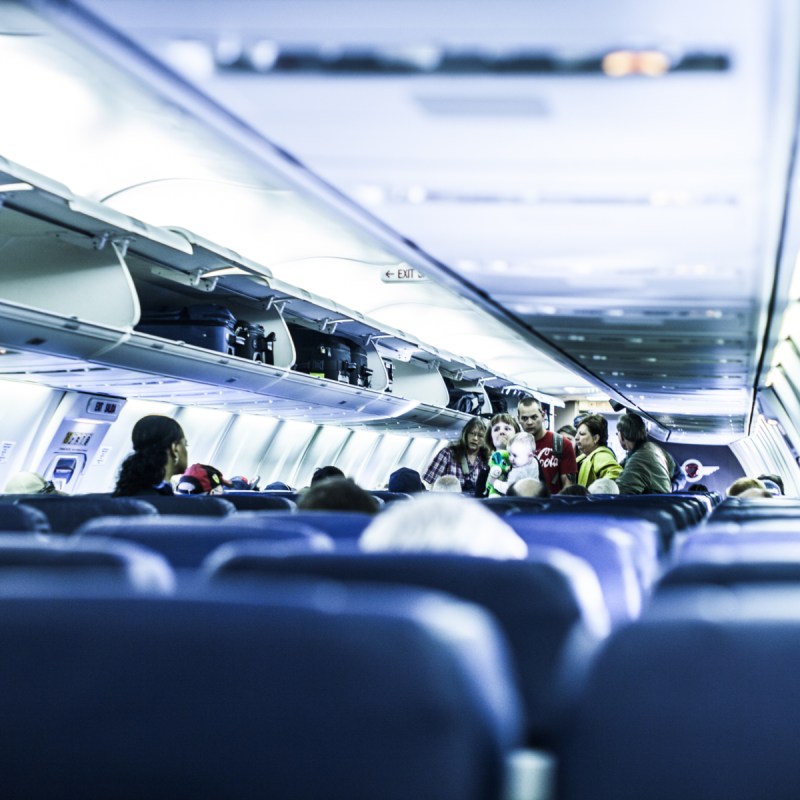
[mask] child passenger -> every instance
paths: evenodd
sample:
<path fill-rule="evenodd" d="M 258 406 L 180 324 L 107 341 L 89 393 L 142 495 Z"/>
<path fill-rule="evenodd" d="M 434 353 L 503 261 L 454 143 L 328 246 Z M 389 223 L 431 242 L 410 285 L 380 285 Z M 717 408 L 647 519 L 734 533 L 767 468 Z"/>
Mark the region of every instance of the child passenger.
<path fill-rule="evenodd" d="M 511 486 L 519 480 L 528 479 L 540 480 L 540 466 L 536 456 L 536 445 L 534 437 L 530 434 L 522 432 L 516 434 L 511 440 L 508 448 L 510 467 L 506 480 L 495 480 L 493 484 L 495 491 L 500 494 L 506 494 Z"/>

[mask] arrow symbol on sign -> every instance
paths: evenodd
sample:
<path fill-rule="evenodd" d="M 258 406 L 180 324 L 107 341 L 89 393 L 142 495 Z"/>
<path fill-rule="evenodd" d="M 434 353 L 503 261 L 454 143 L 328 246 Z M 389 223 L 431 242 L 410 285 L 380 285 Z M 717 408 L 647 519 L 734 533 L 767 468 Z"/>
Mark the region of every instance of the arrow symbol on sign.
<path fill-rule="evenodd" d="M 387 270 L 385 274 L 387 278 L 391 278 L 394 277 L 394 272 Z"/>

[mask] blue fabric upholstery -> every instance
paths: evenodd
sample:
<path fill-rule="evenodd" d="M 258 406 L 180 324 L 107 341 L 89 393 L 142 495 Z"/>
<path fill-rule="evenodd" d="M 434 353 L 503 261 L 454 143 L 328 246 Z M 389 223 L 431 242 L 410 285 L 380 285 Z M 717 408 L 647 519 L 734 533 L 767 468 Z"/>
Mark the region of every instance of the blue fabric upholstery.
<path fill-rule="evenodd" d="M 597 573 L 612 622 L 616 624 L 635 618 L 641 612 L 644 594 L 653 582 L 657 568 L 657 528 L 650 523 L 639 519 L 616 520 L 603 516 L 573 515 L 566 511 L 560 514 L 512 514 L 503 518 L 528 543 L 560 548 L 586 560 Z"/>
<path fill-rule="evenodd" d="M 478 608 L 430 593 L 354 590 L 328 583 L 304 583 L 254 594 L 213 591 L 164 599 L 77 595 L 52 589 L 49 596 L 0 596 L 0 635 L 6 652 L 0 662 L 0 738 L 4 794 L 29 800 L 76 798 L 83 800 L 171 800 L 175 798 L 317 800 L 494 800 L 501 796 L 505 755 L 519 743 L 519 712 L 503 644 L 490 619 Z M 447 623 L 455 625 L 459 635 L 448 634 Z"/>
<path fill-rule="evenodd" d="M 240 511 L 273 510 L 291 511 L 296 508 L 296 502 L 288 497 L 271 495 L 267 492 L 244 491 L 228 491 L 224 493 L 223 498 L 231 503 Z"/>
<path fill-rule="evenodd" d="M 51 530 L 47 516 L 40 510 L 29 506 L 6 502 L 0 502 L 0 531 L 13 531 L 47 533 Z"/>
<path fill-rule="evenodd" d="M 69 534 L 76 530 L 80 525 L 88 520 L 105 515 L 121 516 L 125 515 L 144 516 L 157 514 L 155 507 L 147 500 L 125 497 L 117 498 L 108 496 L 90 495 L 61 496 L 55 495 L 36 495 L 27 497 L 20 504 L 37 509 L 46 515 L 52 531 L 58 533 Z"/>
<path fill-rule="evenodd" d="M 800 592 L 796 589 L 740 587 L 736 589 L 678 590 L 646 616 L 612 634 L 596 661 L 578 713 L 559 750 L 559 800 L 755 800 L 793 800 L 800 796 L 800 772 L 794 747 L 800 722 Z"/>
<path fill-rule="evenodd" d="M 97 538 L 56 537 L 45 540 L 34 534 L 0 534 L 0 571 L 3 585 L 23 583 L 30 579 L 44 579 L 48 576 L 57 579 L 69 577 L 88 583 L 98 580 L 110 583 L 115 581 L 133 589 L 147 592 L 168 593 L 174 590 L 175 579 L 174 573 L 163 557 L 151 551 L 129 543 Z"/>
<path fill-rule="evenodd" d="M 334 546 L 327 535 L 301 522 L 296 522 L 290 517 L 283 517 L 273 520 L 271 514 L 241 512 L 228 517 L 212 518 L 203 516 L 129 517 L 106 517 L 89 521 L 76 531 L 76 536 L 107 537 L 135 542 L 161 554 L 176 568 L 198 567 L 209 553 L 226 542 L 244 539 L 261 539 L 273 542 L 296 543 L 312 549 L 330 549 Z"/>
<path fill-rule="evenodd" d="M 221 496 L 199 495 L 156 495 L 147 497 L 147 502 L 153 505 L 161 515 L 190 515 L 223 517 L 236 513 L 236 506 L 227 499 Z"/>
<path fill-rule="evenodd" d="M 570 576 L 556 564 L 519 560 L 503 561 L 451 554 L 355 553 L 303 554 L 279 557 L 255 543 L 229 545 L 208 561 L 214 579 L 227 581 L 256 580 L 269 581 L 278 576 L 323 576 L 349 582 L 408 584 L 439 590 L 480 605 L 491 612 L 502 628 L 511 648 L 521 691 L 525 701 L 529 742 L 545 745 L 552 732 L 560 711 L 558 690 L 567 644 L 577 641 L 590 648 L 597 640 L 595 633 L 589 631 L 584 612 Z"/>
<path fill-rule="evenodd" d="M 800 519 L 800 499 L 794 498 L 788 498 L 740 499 L 736 497 L 726 499 L 714 509 L 709 518 L 709 523 L 726 522 L 745 522 L 772 519 Z"/>
<path fill-rule="evenodd" d="M 358 512 L 315 510 L 298 510 L 293 512 L 272 511 L 262 513 L 276 524 L 282 519 L 288 521 L 301 522 L 325 533 L 335 540 L 357 540 L 361 534 L 374 517 L 370 514 Z"/>

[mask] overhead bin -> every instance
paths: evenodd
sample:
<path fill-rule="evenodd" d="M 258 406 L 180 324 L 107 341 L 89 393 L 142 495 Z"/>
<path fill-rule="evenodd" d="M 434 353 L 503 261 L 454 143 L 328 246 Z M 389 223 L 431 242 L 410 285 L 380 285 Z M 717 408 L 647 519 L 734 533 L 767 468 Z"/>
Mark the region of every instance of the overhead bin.
<path fill-rule="evenodd" d="M 74 195 L 65 187 L 0 158 L 0 229 L 4 267 L 0 271 L 0 308 L 4 314 L 0 334 L 0 375 L 83 391 L 109 391 L 117 395 L 349 425 L 391 420 L 402 430 L 450 430 L 460 427 L 469 416 L 452 409 L 443 373 L 463 385 L 478 387 L 484 379 L 504 380 L 467 357 L 442 352 L 318 295 L 274 278 L 268 268 L 187 230 L 158 228 Z M 298 373 L 299 337 L 334 337 L 347 351 L 346 365 L 334 381 L 315 368 Z M 268 339 L 269 357 L 258 353 Z"/>

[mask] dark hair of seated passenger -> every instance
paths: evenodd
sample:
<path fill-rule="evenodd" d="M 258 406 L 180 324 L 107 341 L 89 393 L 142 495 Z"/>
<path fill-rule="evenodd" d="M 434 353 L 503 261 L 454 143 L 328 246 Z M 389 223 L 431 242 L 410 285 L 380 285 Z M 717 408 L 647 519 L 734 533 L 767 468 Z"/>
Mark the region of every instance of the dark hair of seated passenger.
<path fill-rule="evenodd" d="M 695 483 L 688 486 L 686 491 L 691 492 L 706 492 L 706 493 L 710 491 L 708 487 L 704 484 L 700 483 Z"/>
<path fill-rule="evenodd" d="M 310 485 L 313 485 L 320 481 L 332 478 L 345 478 L 344 472 L 339 468 L 332 465 L 318 467 L 314 472 L 310 480 Z"/>
<path fill-rule="evenodd" d="M 507 497 L 530 497 L 549 498 L 551 495 L 546 485 L 539 481 L 534 479 L 521 479 L 510 486 L 506 494 Z M 534 484 L 540 484 L 532 495 L 526 490 Z"/>
<path fill-rule="evenodd" d="M 297 502 L 298 509 L 305 510 L 351 511 L 374 514 L 379 510 L 380 502 L 368 492 L 356 484 L 352 479 L 337 477 L 333 477 L 312 483 L 310 487 L 302 492 Z"/>
<path fill-rule="evenodd" d="M 135 424 L 131 432 L 133 452 L 122 462 L 113 496 L 134 496 L 153 487 L 172 476 L 166 474 L 166 464 L 171 446 L 186 440 L 180 424 L 168 416 L 152 414 L 142 417 Z M 187 465 L 182 464 L 181 473 Z M 179 465 L 175 456 L 175 466 Z"/>
<path fill-rule="evenodd" d="M 559 493 L 559 495 L 587 496 L 590 494 L 587 487 L 580 484 L 572 484 L 562 489 Z"/>

